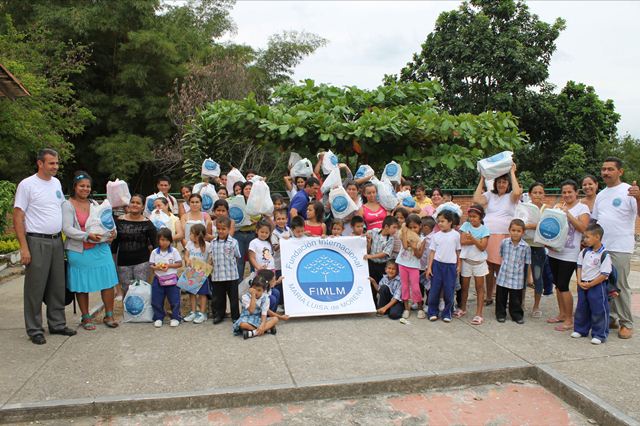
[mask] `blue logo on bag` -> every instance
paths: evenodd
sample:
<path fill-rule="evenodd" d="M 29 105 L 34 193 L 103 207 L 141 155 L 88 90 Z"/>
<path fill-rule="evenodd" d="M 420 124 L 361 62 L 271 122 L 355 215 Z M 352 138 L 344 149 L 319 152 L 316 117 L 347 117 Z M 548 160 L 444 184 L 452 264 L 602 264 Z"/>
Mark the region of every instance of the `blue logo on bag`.
<path fill-rule="evenodd" d="M 152 220 L 152 222 L 156 229 L 159 230 L 164 227 L 167 227 L 167 225 L 159 219 L 157 218 L 156 218 Z"/>
<path fill-rule="evenodd" d="M 348 200 L 343 196 L 341 195 L 334 198 L 331 205 L 336 212 L 340 213 L 344 212 L 347 208 L 348 204 Z"/>
<path fill-rule="evenodd" d="M 157 197 L 154 196 L 147 199 L 146 208 L 149 211 L 153 211 L 154 209 L 154 203 Z"/>
<path fill-rule="evenodd" d="M 204 167 L 206 170 L 213 171 L 217 170 L 219 166 L 218 165 L 215 161 L 208 159 L 204 161 Z"/>
<path fill-rule="evenodd" d="M 548 240 L 552 240 L 558 237 L 560 233 L 560 229 L 561 227 L 559 221 L 555 218 L 551 217 L 547 217 L 540 222 L 539 227 L 539 231 L 542 237 Z"/>
<path fill-rule="evenodd" d="M 202 200 L 202 208 L 204 211 L 208 211 L 212 209 L 214 203 L 212 197 L 207 194 L 201 194 Z"/>
<path fill-rule="evenodd" d="M 487 162 L 494 163 L 498 162 L 504 159 L 505 157 L 505 153 L 503 152 L 496 154 L 486 159 Z"/>
<path fill-rule="evenodd" d="M 357 178 L 361 178 L 365 176 L 366 169 L 364 165 L 361 165 L 358 169 L 354 177 Z"/>
<path fill-rule="evenodd" d="M 332 165 L 336 166 L 338 163 L 338 158 L 334 155 L 332 154 L 330 157 L 330 161 Z"/>
<path fill-rule="evenodd" d="M 352 289 L 354 281 L 354 275 L 352 267 L 346 259 L 340 254 L 334 251 L 326 249 L 315 250 L 305 255 L 300 261 L 297 268 L 297 279 L 301 288 L 308 296 L 317 301 L 326 302 L 330 302 L 337 301 L 346 297 Z"/>
<path fill-rule="evenodd" d="M 410 197 L 407 197 L 402 200 L 402 204 L 404 207 L 413 208 L 416 206 L 416 203 L 414 199 Z"/>
<path fill-rule="evenodd" d="M 58 199 L 62 199 L 63 197 L 63 196 L 60 190 L 56 190 L 56 195 Z"/>
<path fill-rule="evenodd" d="M 130 295 L 126 297 L 124 306 L 127 312 L 132 315 L 136 316 L 141 314 L 144 309 L 144 302 L 143 298 L 137 295 Z"/>
<path fill-rule="evenodd" d="M 612 205 L 617 208 L 618 206 L 619 208 L 622 203 L 622 202 L 621 198 L 616 198 L 612 201 Z"/>
<path fill-rule="evenodd" d="M 112 230 L 115 226 L 113 218 L 112 210 L 110 209 L 104 209 L 100 216 L 100 221 L 103 227 L 108 230 Z"/>
<path fill-rule="evenodd" d="M 390 177 L 397 175 L 398 171 L 398 166 L 397 164 L 389 163 L 385 168 L 385 174 Z"/>
<path fill-rule="evenodd" d="M 241 223 L 244 219 L 244 213 L 242 209 L 238 207 L 234 206 L 231 206 L 229 210 L 229 215 L 232 220 L 237 224 Z"/>

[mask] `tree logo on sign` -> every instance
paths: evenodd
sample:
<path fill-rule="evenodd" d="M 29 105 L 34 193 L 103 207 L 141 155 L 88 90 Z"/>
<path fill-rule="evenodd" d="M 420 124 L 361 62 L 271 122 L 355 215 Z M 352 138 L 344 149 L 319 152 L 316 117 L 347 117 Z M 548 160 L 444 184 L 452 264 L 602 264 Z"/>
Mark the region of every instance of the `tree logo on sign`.
<path fill-rule="evenodd" d="M 354 277 L 353 269 L 348 261 L 340 254 L 332 250 L 324 249 L 315 250 L 305 255 L 298 264 L 297 273 L 298 282 L 302 290 L 310 297 L 318 301 L 327 302 L 331 302 L 339 300 L 347 296 L 353 287 Z"/>

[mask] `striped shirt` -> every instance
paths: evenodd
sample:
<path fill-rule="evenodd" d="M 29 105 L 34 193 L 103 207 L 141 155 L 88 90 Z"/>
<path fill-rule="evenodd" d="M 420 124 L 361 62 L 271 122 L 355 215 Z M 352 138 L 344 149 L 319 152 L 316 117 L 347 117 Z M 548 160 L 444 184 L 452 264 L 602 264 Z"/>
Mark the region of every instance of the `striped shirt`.
<path fill-rule="evenodd" d="M 225 241 L 217 238 L 211 242 L 211 251 L 213 262 L 213 271 L 211 277 L 211 281 L 216 282 L 237 280 L 239 277 L 237 259 L 241 257 L 237 240 L 230 236 L 229 235 Z"/>
<path fill-rule="evenodd" d="M 380 287 L 385 286 L 389 287 L 390 292 L 393 298 L 398 301 L 402 301 L 401 288 L 401 282 L 398 274 L 390 280 L 386 273 L 380 281 L 379 285 Z"/>
<path fill-rule="evenodd" d="M 525 281 L 525 265 L 531 265 L 531 250 L 527 243 L 522 238 L 516 246 L 509 237 L 502 241 L 500 248 L 500 254 L 502 258 L 502 262 L 496 282 L 499 286 L 511 289 L 523 289 Z"/>
<path fill-rule="evenodd" d="M 385 236 L 381 234 L 382 230 L 380 229 L 374 229 L 367 232 L 371 237 L 371 245 L 370 254 L 374 254 L 385 253 L 385 257 L 376 259 L 369 259 L 373 262 L 378 263 L 386 263 L 390 258 L 392 254 L 394 246 L 394 237 L 390 235 Z"/>

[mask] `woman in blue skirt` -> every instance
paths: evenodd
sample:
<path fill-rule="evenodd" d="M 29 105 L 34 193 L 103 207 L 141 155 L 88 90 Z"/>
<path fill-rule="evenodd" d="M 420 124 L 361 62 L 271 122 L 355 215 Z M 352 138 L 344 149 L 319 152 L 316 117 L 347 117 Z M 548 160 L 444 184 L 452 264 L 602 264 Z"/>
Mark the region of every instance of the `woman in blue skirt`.
<path fill-rule="evenodd" d="M 65 248 L 68 263 L 67 270 L 67 286 L 71 292 L 75 292 L 82 315 L 82 327 L 86 330 L 95 330 L 95 326 L 89 313 L 89 293 L 100 291 L 105 308 L 104 323 L 107 327 L 114 328 L 118 325 L 113 316 L 114 298 L 114 287 L 119 282 L 109 245 L 115 236 L 115 231 L 104 238 L 100 235 L 86 232 L 85 225 L 90 213 L 90 206 L 96 202 L 88 198 L 91 192 L 92 180 L 86 172 L 78 171 L 74 176 L 70 198 L 63 203 L 63 231 L 66 237 Z"/>

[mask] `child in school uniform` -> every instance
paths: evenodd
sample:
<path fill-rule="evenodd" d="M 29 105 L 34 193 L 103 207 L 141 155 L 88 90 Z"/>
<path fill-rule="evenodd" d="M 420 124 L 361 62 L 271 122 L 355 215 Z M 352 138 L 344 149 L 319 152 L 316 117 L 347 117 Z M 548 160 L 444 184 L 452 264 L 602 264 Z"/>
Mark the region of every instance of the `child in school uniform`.
<path fill-rule="evenodd" d="M 242 312 L 237 320 L 234 321 L 233 328 L 234 335 L 242 335 L 244 339 L 253 338 L 268 333 L 275 335 L 276 331 L 275 325 L 279 322 L 277 317 L 268 318 L 269 306 L 269 298 L 266 292 L 268 284 L 262 276 L 258 275 L 251 282 L 248 292 L 243 295 L 241 299 L 242 307 Z"/>
<path fill-rule="evenodd" d="M 385 268 L 385 273 L 379 282 L 377 282 L 370 278 L 372 284 L 376 289 L 378 294 L 377 307 L 377 315 L 380 316 L 388 315 L 390 319 L 401 319 L 404 308 L 402 298 L 401 282 L 398 273 L 398 267 L 394 260 L 387 260 Z"/>
<path fill-rule="evenodd" d="M 240 314 L 238 302 L 238 284 L 239 274 L 237 264 L 237 259 L 241 258 L 238 242 L 229 234 L 231 226 L 231 220 L 227 217 L 219 217 L 216 221 L 217 237 L 211 243 L 211 249 L 213 264 L 213 271 L 211 277 L 211 285 L 214 295 L 215 315 L 212 323 L 217 324 L 223 322 L 226 309 L 226 301 L 228 296 L 230 303 L 231 317 L 234 322 L 239 318 Z"/>
<path fill-rule="evenodd" d="M 577 263 L 578 300 L 574 316 L 574 330 L 570 337 L 575 338 L 585 337 L 591 335 L 591 344 L 598 345 L 606 341 L 609 333 L 609 307 L 607 281 L 612 271 L 612 265 L 611 258 L 601 241 L 604 234 L 603 228 L 597 224 L 590 224 L 583 235 L 583 242 L 586 248 L 580 252 Z"/>
<path fill-rule="evenodd" d="M 177 249 L 171 247 L 173 240 L 171 231 L 167 228 L 161 228 L 157 233 L 158 247 L 152 251 L 149 261 L 151 269 L 154 271 L 154 278 L 152 284 L 152 290 L 151 294 L 153 313 L 154 326 L 158 328 L 162 327 L 165 314 L 164 305 L 165 297 L 168 301 L 172 311 L 172 318 L 170 322 L 170 327 L 177 327 L 180 323 L 181 318 L 180 313 L 180 290 L 177 286 L 177 268 L 182 267 L 182 259 Z"/>
<path fill-rule="evenodd" d="M 421 217 L 421 236 L 425 241 L 425 249 L 420 261 L 420 292 L 425 296 L 425 300 L 428 300 L 428 296 L 431 285 L 431 281 L 425 274 L 428 264 L 429 252 L 430 252 L 429 248 L 436 224 L 436 220 L 431 216 Z"/>
<path fill-rule="evenodd" d="M 525 225 L 523 221 L 519 219 L 515 219 L 510 222 L 509 229 L 510 237 L 503 240 L 500 246 L 500 255 L 502 259 L 502 263 L 496 281 L 496 318 L 498 322 L 504 323 L 506 320 L 507 307 L 508 308 L 511 319 L 518 324 L 524 324 L 524 314 L 522 306 L 522 292 L 525 282 L 525 265 L 531 265 L 531 250 L 528 244 L 524 240 Z M 527 268 L 527 282 L 532 285 L 533 281 L 531 268 Z"/>
<path fill-rule="evenodd" d="M 387 262 L 391 259 L 391 255 L 393 251 L 394 239 L 399 226 L 398 221 L 394 216 L 387 216 L 383 221 L 382 228 L 378 228 L 367 231 L 366 235 L 367 239 L 368 253 L 364 258 L 368 261 L 370 277 L 379 283 L 385 271 Z"/>

